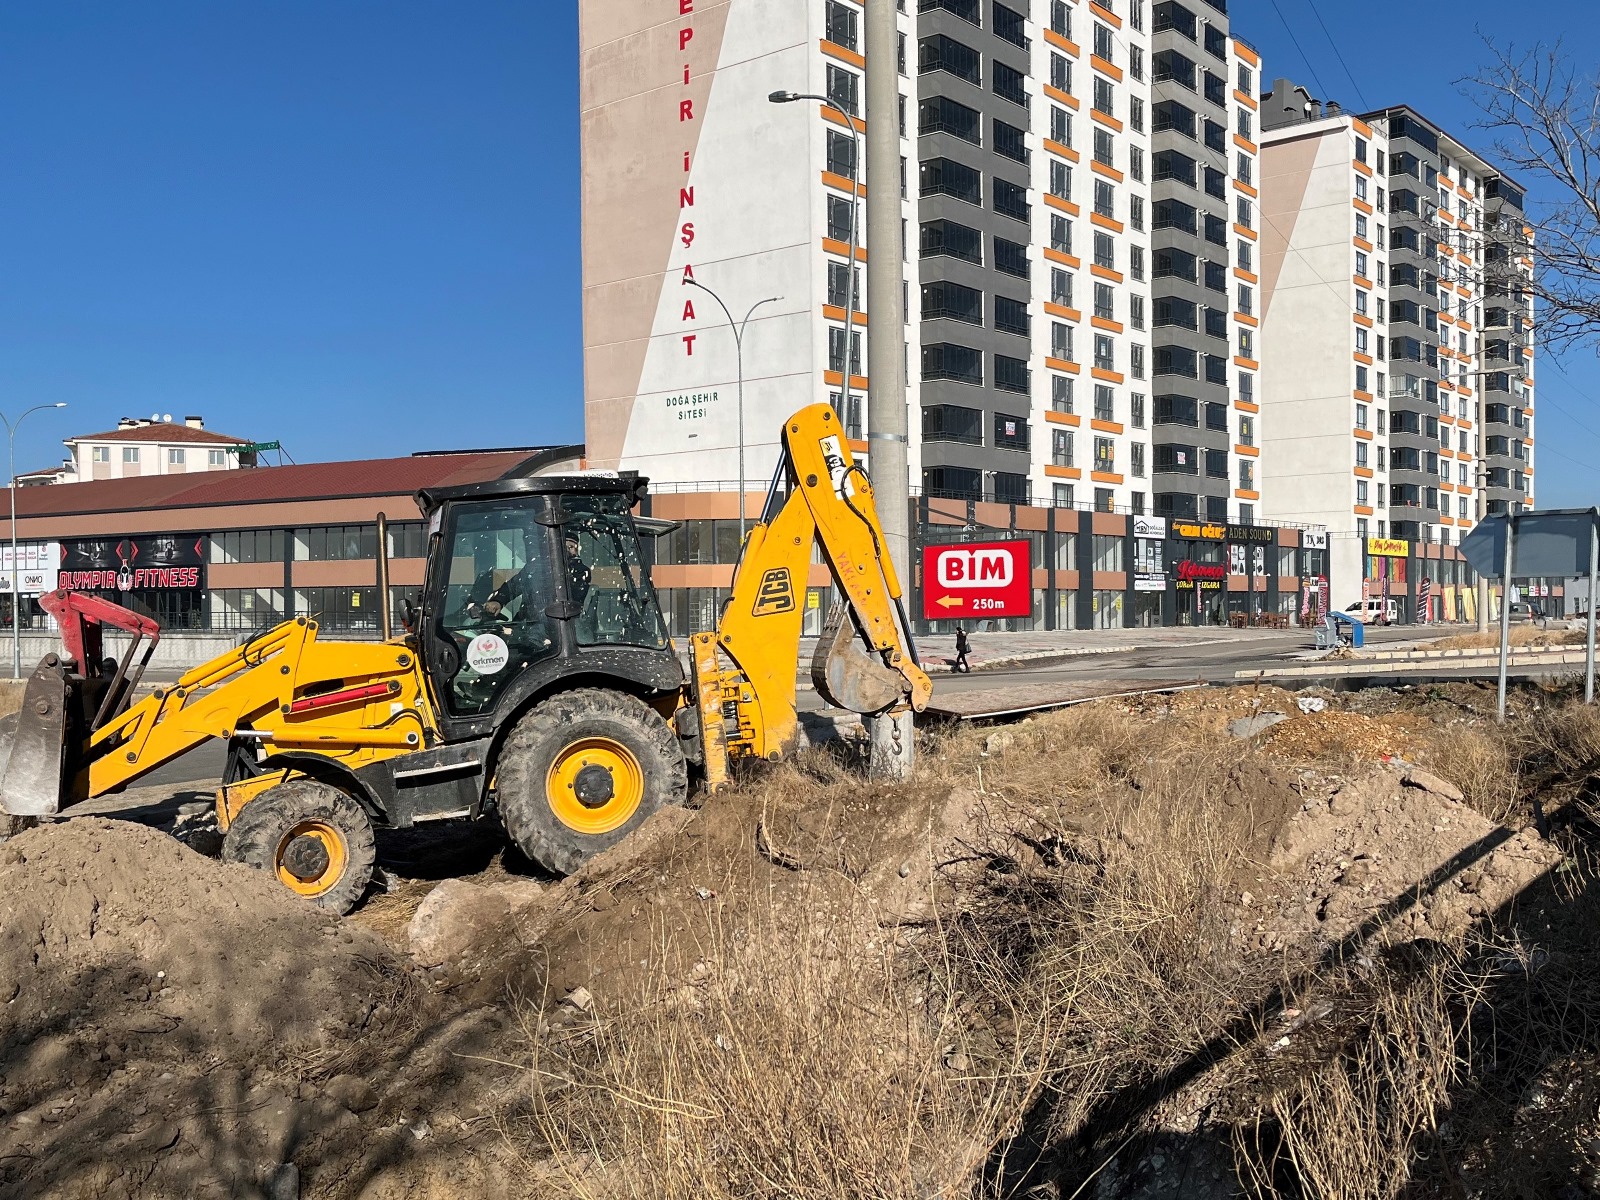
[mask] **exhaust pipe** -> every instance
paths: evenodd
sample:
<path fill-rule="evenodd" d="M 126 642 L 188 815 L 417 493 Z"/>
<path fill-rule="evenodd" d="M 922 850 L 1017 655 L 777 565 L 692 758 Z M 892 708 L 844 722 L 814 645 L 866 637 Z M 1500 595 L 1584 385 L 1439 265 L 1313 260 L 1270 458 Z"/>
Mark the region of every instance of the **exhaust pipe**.
<path fill-rule="evenodd" d="M 379 512 L 376 519 L 377 529 L 377 573 L 379 596 L 379 605 L 382 639 L 386 642 L 392 638 L 392 624 L 389 603 L 389 561 L 387 547 L 387 518 L 385 512 Z"/>

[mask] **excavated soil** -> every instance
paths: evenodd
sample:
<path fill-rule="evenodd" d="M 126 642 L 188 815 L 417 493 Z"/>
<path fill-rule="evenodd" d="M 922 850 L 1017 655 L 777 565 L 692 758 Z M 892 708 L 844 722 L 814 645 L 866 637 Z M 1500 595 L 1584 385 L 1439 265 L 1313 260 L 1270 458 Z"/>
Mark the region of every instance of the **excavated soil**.
<path fill-rule="evenodd" d="M 418 1033 L 442 1017 L 400 952 L 376 934 L 322 912 L 290 895 L 261 873 L 204 858 L 172 838 L 134 824 L 89 817 L 28 831 L 0 847 L 0 1113 L 0 1195 L 21 1197 L 256 1196 L 298 1173 L 308 1195 L 324 1195 L 360 1179 L 368 1195 L 429 1195 L 428 1190 L 388 1189 L 383 1177 L 421 1143 L 413 1128 L 426 1112 L 409 1103 L 423 1086 L 448 1096 L 454 1071 L 437 1060 L 444 1043 L 471 1044 L 479 1014 L 454 1014 L 425 1039 Z M 480 1164 L 455 1166 L 463 1183 L 485 1178 Z"/>
<path fill-rule="evenodd" d="M 0 848 L 0 1197 L 266 1196 L 430 1198 L 550 1194 L 545 1164 L 526 1158 L 538 1047 L 664 988 L 693 999 L 723 950 L 755 938 L 760 925 L 801 928 L 815 916 L 857 944 L 909 944 L 992 894 L 994 878 L 1059 879 L 1064 865 L 1092 874 L 1154 836 L 1140 816 L 1159 764 L 1148 746 L 1080 746 L 1050 717 L 944 747 L 925 781 L 900 787 L 852 784 L 831 760 L 753 780 L 690 809 L 669 811 L 567 880 L 529 884 L 489 830 L 463 834 L 459 859 L 432 857 L 421 842 L 388 852 L 391 886 L 347 920 L 320 913 L 257 872 L 207 859 L 164 833 L 91 816 L 28 831 Z M 1234 851 L 1218 911 L 1228 919 L 1231 962 L 1304 960 L 1383 926 L 1386 944 L 1450 937 L 1504 908 L 1563 858 L 1527 821 L 1495 826 L 1456 791 L 1472 781 L 1417 769 L 1441 729 L 1478 716 L 1476 692 L 1438 692 L 1407 706 L 1349 697 L 1303 713 L 1293 692 L 1240 686 L 1105 706 L 1108 712 L 1171 741 L 1172 729 L 1225 764 L 1215 813 Z M 439 878 L 454 871 L 479 886 L 458 887 L 466 939 L 446 952 L 413 955 L 408 929 Z M 1229 739 L 1229 723 L 1275 711 L 1288 718 L 1252 739 Z M 1161 1180 L 1106 1191 L 1126 1162 L 1107 1171 L 1095 1195 L 1161 1195 Z M 1195 1195 L 1231 1194 L 1210 1175 Z"/>

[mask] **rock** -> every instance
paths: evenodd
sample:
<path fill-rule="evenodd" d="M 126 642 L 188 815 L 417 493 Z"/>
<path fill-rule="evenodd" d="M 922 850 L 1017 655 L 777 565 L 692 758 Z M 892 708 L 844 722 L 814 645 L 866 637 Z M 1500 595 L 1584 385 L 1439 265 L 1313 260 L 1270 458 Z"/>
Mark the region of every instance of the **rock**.
<path fill-rule="evenodd" d="M 1010 730 L 1001 730 L 986 737 L 983 746 L 983 755 L 988 756 L 998 754 L 1016 742 L 1016 734 Z"/>
<path fill-rule="evenodd" d="M 378 1102 L 377 1094 L 369 1082 L 356 1075 L 345 1074 L 332 1077 L 322 1088 L 323 1098 L 353 1113 L 365 1112 L 375 1107 Z"/>
<path fill-rule="evenodd" d="M 268 1185 L 268 1200 L 299 1200 L 300 1190 L 300 1174 L 297 1166 L 291 1162 L 282 1164 L 274 1173 Z"/>
<path fill-rule="evenodd" d="M 1407 786 L 1427 792 L 1458 803 L 1463 802 L 1465 798 L 1464 793 L 1459 788 L 1438 776 L 1416 767 L 1407 768 L 1401 780 Z"/>
<path fill-rule="evenodd" d="M 424 898 L 407 929 L 410 952 L 422 968 L 440 966 L 457 960 L 494 925 L 510 915 L 515 905 L 503 891 L 453 879 L 440 883 Z"/>
<path fill-rule="evenodd" d="M 490 885 L 488 890 L 506 899 L 513 911 L 518 911 L 544 897 L 544 887 L 532 879 L 512 879 Z"/>
<path fill-rule="evenodd" d="M 1297 699 L 1296 703 L 1300 712 L 1307 715 L 1326 710 L 1327 703 L 1324 698 L 1316 696 L 1304 696 Z"/>
<path fill-rule="evenodd" d="M 563 999 L 563 1003 L 582 1013 L 588 1011 L 593 1007 L 594 1001 L 593 995 L 585 988 L 580 985 L 572 989 Z"/>
<path fill-rule="evenodd" d="M 1259 735 L 1276 725 L 1289 719 L 1286 714 L 1275 712 L 1264 712 L 1251 717 L 1241 718 L 1231 722 L 1228 727 L 1229 735 L 1237 739 L 1248 739 Z"/>

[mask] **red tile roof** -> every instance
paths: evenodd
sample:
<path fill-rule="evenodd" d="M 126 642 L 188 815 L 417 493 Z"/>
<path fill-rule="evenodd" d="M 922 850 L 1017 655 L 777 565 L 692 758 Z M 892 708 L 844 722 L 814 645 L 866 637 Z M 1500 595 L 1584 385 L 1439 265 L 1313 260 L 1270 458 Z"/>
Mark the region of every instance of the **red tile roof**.
<path fill-rule="evenodd" d="M 157 508 L 165 509 L 379 496 L 410 496 L 420 489 L 486 481 L 514 474 L 539 452 L 522 449 L 409 457 L 142 476 L 17 489 L 17 515 L 24 517 L 80 515 Z M 0 516 L 9 517 L 8 498 L 0 492 Z"/>
<path fill-rule="evenodd" d="M 96 442 L 179 443 L 225 445 L 249 445 L 249 440 L 222 434 L 209 430 L 176 423 L 157 422 L 149 424 L 123 427 L 110 431 L 73 437 L 64 440 L 69 444 L 80 442 Z"/>

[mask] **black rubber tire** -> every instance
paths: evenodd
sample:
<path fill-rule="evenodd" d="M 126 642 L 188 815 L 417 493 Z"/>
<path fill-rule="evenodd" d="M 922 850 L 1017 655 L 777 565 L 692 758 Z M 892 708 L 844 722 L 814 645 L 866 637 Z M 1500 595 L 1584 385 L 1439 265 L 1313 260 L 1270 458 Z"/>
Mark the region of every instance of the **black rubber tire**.
<path fill-rule="evenodd" d="M 495 770 L 497 802 L 508 834 L 526 857 L 558 875 L 569 875 L 590 858 L 623 840 L 661 807 L 682 804 L 687 797 L 687 769 L 680 743 L 663 717 L 638 698 L 626 693 L 600 689 L 579 689 L 550 697 L 523 715 L 502 745 Z M 640 765 L 644 783 L 638 807 L 626 822 L 614 830 L 592 836 L 571 828 L 556 815 L 546 795 L 546 778 L 560 751 L 582 737 L 603 737 L 625 745 Z"/>
<path fill-rule="evenodd" d="M 318 895 L 305 897 L 314 905 L 339 914 L 347 913 L 363 896 L 372 878 L 376 856 L 374 831 L 367 813 L 353 797 L 333 786 L 303 777 L 275 786 L 244 805 L 223 839 L 222 860 L 241 863 L 269 872 L 276 880 L 278 856 L 288 834 L 297 826 L 310 820 L 330 826 L 341 838 L 347 859 L 337 880 Z"/>

